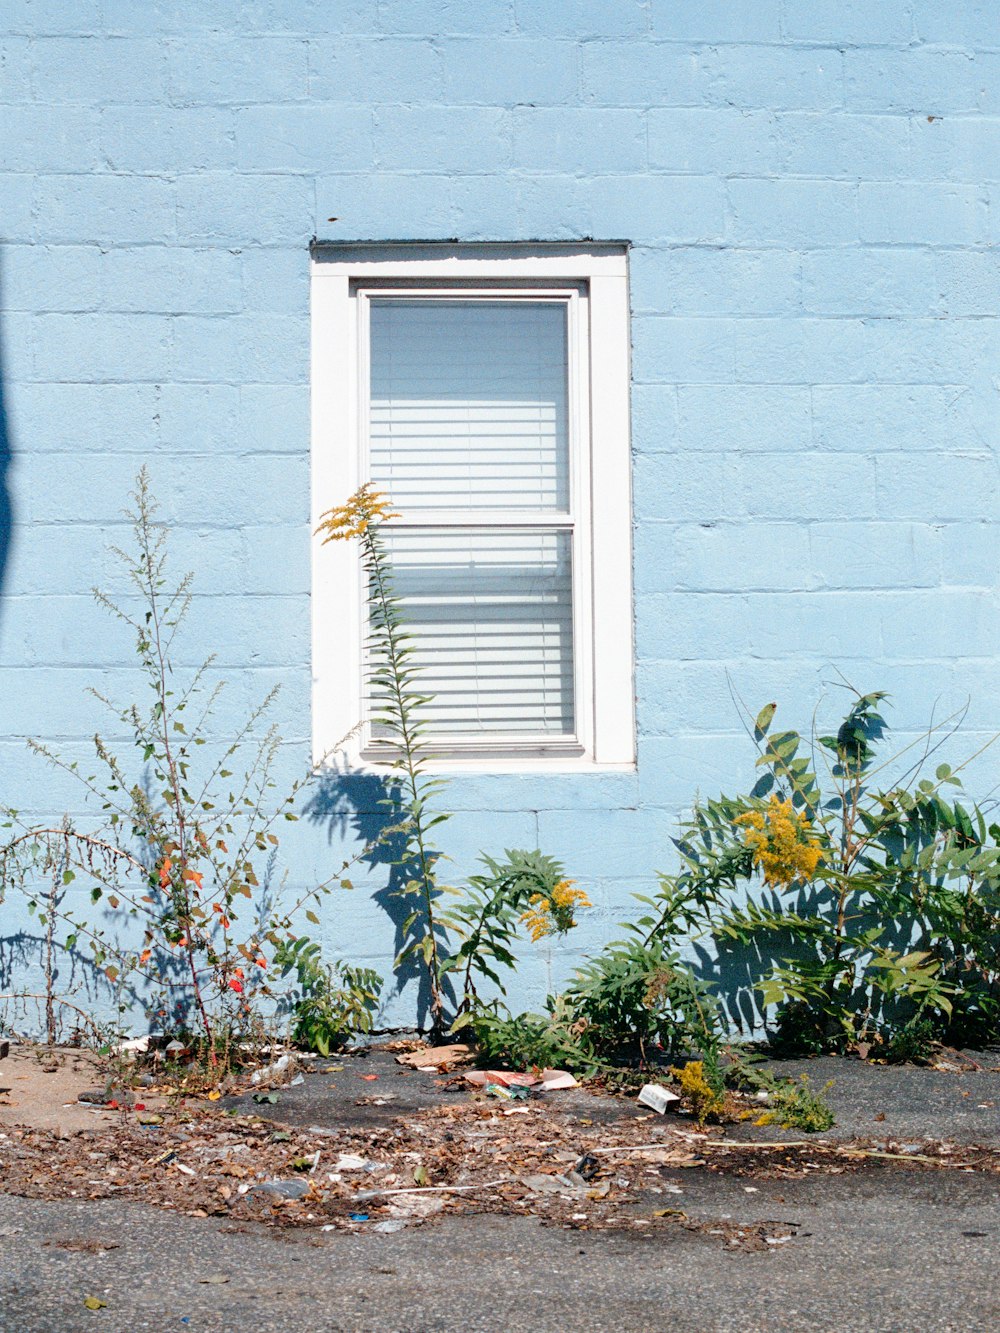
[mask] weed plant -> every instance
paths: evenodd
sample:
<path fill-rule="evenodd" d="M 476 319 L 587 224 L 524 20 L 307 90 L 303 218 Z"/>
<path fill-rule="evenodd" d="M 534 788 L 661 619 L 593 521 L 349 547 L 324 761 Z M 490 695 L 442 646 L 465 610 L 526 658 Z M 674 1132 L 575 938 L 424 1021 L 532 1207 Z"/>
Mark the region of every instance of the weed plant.
<path fill-rule="evenodd" d="M 223 685 L 209 686 L 210 657 L 183 682 L 173 663 L 173 650 L 191 604 L 191 575 L 172 583 L 167 568 L 167 535 L 158 522 L 146 468 L 139 473 L 130 512 L 134 549 L 115 549 L 132 595 L 118 600 L 96 591 L 97 602 L 132 631 L 137 661 L 148 690 L 145 701 L 119 705 L 97 690 L 92 691 L 110 712 L 115 728 L 133 738 L 124 756 L 100 735 L 95 736 L 96 766 L 90 774 L 37 741 L 30 744 L 38 755 L 79 782 L 96 821 L 88 827 L 68 819 L 53 827 L 30 826 L 13 810 L 6 811 L 8 841 L 0 850 L 0 884 L 23 892 L 46 931 L 50 1003 L 54 950 L 85 956 L 113 990 L 122 1019 L 138 998 L 146 1003 L 152 1030 L 191 1035 L 209 1065 L 228 1061 L 237 1045 L 261 1038 L 266 1026 L 261 1006 L 276 998 L 269 968 L 275 951 L 292 947 L 301 914 L 318 923 L 314 907 L 336 884 L 347 885 L 343 871 L 288 901 L 274 875 L 279 827 L 292 820 L 301 781 L 276 800 L 274 773 L 280 745 L 278 731 L 265 723 L 277 691 L 270 692 L 229 741 L 216 746 L 216 757 L 199 762 L 218 740 L 214 717 Z"/>
<path fill-rule="evenodd" d="M 433 1039 L 475 1025 L 479 1015 L 497 1011 L 496 1001 L 485 1005 L 478 988 L 485 982 L 503 995 L 503 974 L 515 968 L 514 937 L 523 925 L 535 940 L 572 929 L 577 908 L 589 905 L 585 894 L 568 879 L 562 865 L 538 851 L 508 850 L 503 860 L 482 855 L 483 873 L 472 876 L 460 890 L 442 883 L 438 872 L 442 855 L 432 844 L 437 831 L 450 817 L 439 805 L 447 783 L 433 771 L 434 751 L 425 718 L 430 697 L 420 688 L 421 671 L 394 581 L 392 564 L 383 528 L 395 515 L 387 499 L 369 484 L 361 487 L 347 502 L 324 513 L 318 531 L 324 540 L 358 540 L 368 591 L 367 689 L 372 708 L 372 745 L 381 752 L 380 764 L 394 777 L 401 797 L 385 799 L 392 818 L 383 840 L 395 839 L 394 863 L 401 873 L 397 892 L 407 907 L 402 923 L 403 942 L 395 960 L 396 970 L 416 961 L 428 986 L 430 1029 Z"/>

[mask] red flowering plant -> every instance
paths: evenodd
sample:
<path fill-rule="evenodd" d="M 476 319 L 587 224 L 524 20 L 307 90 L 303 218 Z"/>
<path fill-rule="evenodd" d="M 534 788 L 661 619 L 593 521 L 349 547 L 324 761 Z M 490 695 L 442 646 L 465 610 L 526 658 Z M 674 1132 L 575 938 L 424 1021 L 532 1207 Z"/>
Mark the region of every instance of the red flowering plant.
<path fill-rule="evenodd" d="M 120 707 L 95 690 L 94 694 L 110 709 L 118 731 L 132 738 L 133 765 L 127 765 L 101 736 L 94 737 L 98 772 L 90 776 L 36 742 L 33 750 L 83 783 L 89 803 L 100 808 L 100 826 L 84 830 L 67 819 L 56 829 L 29 828 L 9 810 L 10 841 L 0 849 L 0 884 L 22 888 L 41 917 L 57 912 L 68 933 L 60 944 L 69 950 L 87 949 L 91 964 L 124 1000 L 121 1009 L 142 1000 L 155 1024 L 197 1043 L 211 1064 L 263 1030 L 266 1002 L 277 999 L 267 966 L 277 949 L 295 938 L 300 915 L 317 924 L 316 901 L 344 880 L 348 862 L 328 881 L 308 888 L 289 904 L 275 873 L 278 826 L 296 818 L 293 808 L 305 778 L 274 799 L 280 736 L 264 721 L 278 691 L 272 691 L 233 734 L 226 735 L 214 720 L 223 683 L 212 683 L 212 657 L 179 684 L 171 651 L 191 603 L 191 575 L 172 585 L 166 575 L 166 533 L 158 523 L 145 468 L 138 476 L 131 519 L 136 549 L 133 555 L 114 549 L 128 576 L 131 596 L 116 600 L 98 591 L 96 600 L 134 632 L 137 658 L 150 690 L 150 703 Z M 56 876 L 59 895 L 41 889 Z"/>

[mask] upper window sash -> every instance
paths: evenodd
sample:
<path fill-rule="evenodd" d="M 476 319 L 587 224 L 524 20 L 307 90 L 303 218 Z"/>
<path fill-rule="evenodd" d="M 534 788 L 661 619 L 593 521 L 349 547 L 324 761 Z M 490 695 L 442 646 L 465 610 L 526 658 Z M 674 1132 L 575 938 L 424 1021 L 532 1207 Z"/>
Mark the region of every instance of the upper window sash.
<path fill-rule="evenodd" d="M 521 513 L 549 517 L 565 514 L 577 520 L 589 510 L 590 459 L 589 444 L 589 326 L 586 290 L 581 284 L 550 284 L 545 287 L 477 284 L 423 286 L 415 282 L 403 286 L 352 284 L 352 295 L 356 303 L 357 395 L 357 476 L 369 481 L 371 470 L 371 301 L 396 299 L 432 303 L 500 303 L 515 302 L 560 304 L 566 310 L 567 384 L 567 432 L 568 504 L 564 510 L 526 507 Z M 469 521 L 514 526 L 512 511 L 500 509 L 466 509 L 460 505 L 440 505 L 438 513 L 461 509 Z M 421 508 L 402 513 L 403 523 L 427 524 L 429 511 Z"/>

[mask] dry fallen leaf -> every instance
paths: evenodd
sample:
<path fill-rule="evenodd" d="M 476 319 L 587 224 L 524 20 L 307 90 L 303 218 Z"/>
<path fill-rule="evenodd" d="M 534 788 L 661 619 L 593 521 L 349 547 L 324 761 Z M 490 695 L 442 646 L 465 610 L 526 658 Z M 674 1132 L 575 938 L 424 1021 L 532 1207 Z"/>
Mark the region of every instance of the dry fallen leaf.
<path fill-rule="evenodd" d="M 95 1296 L 87 1294 L 83 1299 L 83 1305 L 89 1310 L 95 1311 L 106 1307 L 107 1303 Z"/>

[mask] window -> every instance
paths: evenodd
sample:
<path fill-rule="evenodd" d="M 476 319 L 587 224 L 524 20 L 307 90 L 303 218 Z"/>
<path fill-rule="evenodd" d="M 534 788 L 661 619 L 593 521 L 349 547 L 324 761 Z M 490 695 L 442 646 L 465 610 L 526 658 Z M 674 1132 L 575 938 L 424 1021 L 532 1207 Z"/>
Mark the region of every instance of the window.
<path fill-rule="evenodd" d="M 388 528 L 396 579 L 432 701 L 425 718 L 442 765 L 495 769 L 629 767 L 634 761 L 628 404 L 628 296 L 625 246 L 363 245 L 313 248 L 313 486 L 315 517 L 371 479 L 401 515 Z M 364 599 L 358 554 L 346 543 L 314 547 L 314 750 L 323 756 L 365 716 Z M 353 762 L 369 758 L 372 735 L 367 722 L 350 746 Z"/>

